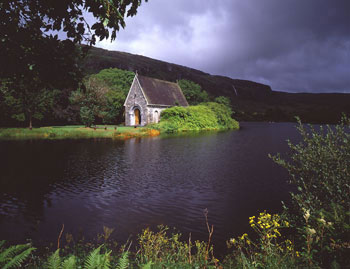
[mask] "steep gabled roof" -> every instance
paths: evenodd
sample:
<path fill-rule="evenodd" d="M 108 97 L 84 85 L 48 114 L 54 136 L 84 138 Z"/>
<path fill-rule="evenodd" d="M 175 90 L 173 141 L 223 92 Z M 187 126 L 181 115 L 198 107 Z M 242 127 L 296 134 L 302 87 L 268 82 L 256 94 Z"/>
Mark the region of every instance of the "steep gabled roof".
<path fill-rule="evenodd" d="M 184 106 L 188 106 L 187 101 L 182 92 L 178 84 L 170 82 L 143 76 L 137 75 L 138 80 L 147 100 L 149 105 L 160 105 L 173 106 L 177 105 Z"/>

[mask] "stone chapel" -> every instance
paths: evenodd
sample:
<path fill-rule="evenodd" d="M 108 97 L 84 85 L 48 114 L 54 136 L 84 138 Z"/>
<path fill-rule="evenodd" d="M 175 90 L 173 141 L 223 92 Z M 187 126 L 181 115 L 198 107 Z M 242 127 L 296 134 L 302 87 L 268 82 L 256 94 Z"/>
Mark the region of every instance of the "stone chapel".
<path fill-rule="evenodd" d="M 124 104 L 125 112 L 125 126 L 144 126 L 150 123 L 158 123 L 160 119 L 160 114 L 162 110 L 175 106 L 189 106 L 186 99 L 177 83 L 170 82 L 148 77 L 143 76 L 136 74 Z"/>

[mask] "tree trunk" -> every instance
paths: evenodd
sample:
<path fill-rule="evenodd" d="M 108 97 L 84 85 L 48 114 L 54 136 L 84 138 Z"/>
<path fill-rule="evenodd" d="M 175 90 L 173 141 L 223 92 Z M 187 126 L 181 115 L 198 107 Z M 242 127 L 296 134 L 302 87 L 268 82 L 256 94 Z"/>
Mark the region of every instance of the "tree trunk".
<path fill-rule="evenodd" d="M 32 130 L 32 116 L 30 113 L 29 118 L 29 129 Z"/>

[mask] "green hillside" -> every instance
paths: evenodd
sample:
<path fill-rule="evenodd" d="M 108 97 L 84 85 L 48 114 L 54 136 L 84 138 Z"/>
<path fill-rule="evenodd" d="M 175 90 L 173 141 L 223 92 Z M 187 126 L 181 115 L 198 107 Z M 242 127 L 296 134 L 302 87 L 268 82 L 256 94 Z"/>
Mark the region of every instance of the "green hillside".
<path fill-rule="evenodd" d="M 183 66 L 161 61 L 138 55 L 115 51 L 110 51 L 98 48 L 92 48 L 89 53 L 83 64 L 84 69 L 87 74 L 98 73 L 100 70 L 108 68 L 116 68 L 137 72 L 142 75 L 175 82 L 181 79 L 186 79 L 194 82 L 200 85 L 211 97 L 226 96 L 231 98 L 232 108 L 235 112 L 234 117 L 239 120 L 254 121 L 294 121 L 295 116 L 301 117 L 302 121 L 320 123 L 333 123 L 338 122 L 342 113 L 350 114 L 350 94 L 331 93 L 323 94 L 299 93 L 289 93 L 273 91 L 270 86 L 246 80 L 234 79 L 228 77 L 211 75 L 204 72 Z"/>

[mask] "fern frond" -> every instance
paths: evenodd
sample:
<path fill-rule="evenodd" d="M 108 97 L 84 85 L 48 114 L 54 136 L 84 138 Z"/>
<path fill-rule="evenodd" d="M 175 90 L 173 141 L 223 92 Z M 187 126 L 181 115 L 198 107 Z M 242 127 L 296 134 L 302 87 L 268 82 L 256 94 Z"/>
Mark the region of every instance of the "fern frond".
<path fill-rule="evenodd" d="M 76 267 L 76 257 L 73 255 L 63 261 L 61 268 L 64 269 L 75 269 Z"/>
<path fill-rule="evenodd" d="M 22 252 L 24 250 L 30 246 L 28 244 L 24 244 L 22 245 L 17 245 L 11 246 L 7 248 L 1 252 L 0 253 L 0 264 L 6 262 L 6 260 L 11 259 L 16 255 L 16 253 Z"/>
<path fill-rule="evenodd" d="M 129 259 L 128 257 L 129 255 L 127 250 L 126 252 L 124 252 L 122 256 L 119 260 L 118 262 L 117 269 L 127 269 L 129 264 Z"/>
<path fill-rule="evenodd" d="M 149 261 L 148 263 L 142 266 L 142 269 L 151 269 L 152 267 L 152 263 L 153 265 L 152 261 Z"/>
<path fill-rule="evenodd" d="M 0 242 L 0 250 L 1 248 L 5 243 L 7 241 L 3 240 L 1 241 Z"/>
<path fill-rule="evenodd" d="M 7 263 L 3 266 L 3 269 L 16 268 L 20 267 L 21 265 L 24 261 L 30 254 L 36 248 L 31 247 L 23 251 L 14 257 Z"/>
<path fill-rule="evenodd" d="M 87 258 L 84 264 L 84 268 L 87 269 L 92 269 L 97 268 L 97 267 L 101 260 L 100 250 L 102 246 L 101 244 L 101 246 L 92 251 L 88 257 Z"/>
<path fill-rule="evenodd" d="M 46 265 L 47 269 L 60 269 L 61 261 L 61 259 L 59 255 L 59 249 L 57 249 L 48 259 Z"/>
<path fill-rule="evenodd" d="M 110 255 L 112 251 L 108 251 L 110 252 L 104 254 L 103 257 L 101 265 L 101 268 L 108 269 L 112 268 L 111 267 L 110 259 Z"/>

